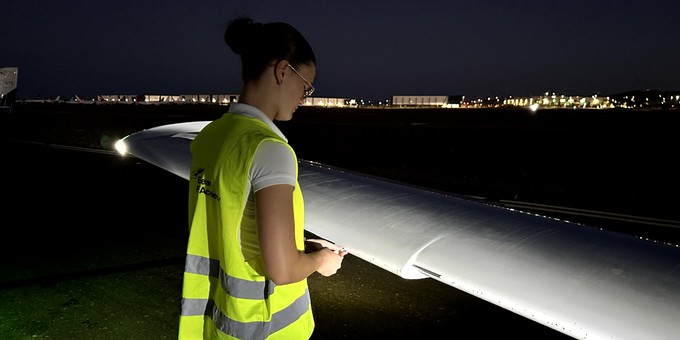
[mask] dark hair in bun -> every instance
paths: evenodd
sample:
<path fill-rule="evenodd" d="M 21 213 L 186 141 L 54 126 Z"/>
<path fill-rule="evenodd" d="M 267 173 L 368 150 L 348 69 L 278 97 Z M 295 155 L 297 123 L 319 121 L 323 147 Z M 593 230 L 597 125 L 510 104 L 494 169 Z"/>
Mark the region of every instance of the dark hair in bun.
<path fill-rule="evenodd" d="M 289 24 L 281 22 L 275 22 L 264 24 L 255 22 L 249 17 L 240 17 L 231 21 L 226 30 L 224 36 L 225 41 L 234 53 L 240 55 L 242 63 L 242 77 L 244 81 L 252 80 L 260 76 L 270 62 L 287 59 L 294 67 L 301 64 L 316 64 L 315 55 L 310 45 L 300 32 Z"/>

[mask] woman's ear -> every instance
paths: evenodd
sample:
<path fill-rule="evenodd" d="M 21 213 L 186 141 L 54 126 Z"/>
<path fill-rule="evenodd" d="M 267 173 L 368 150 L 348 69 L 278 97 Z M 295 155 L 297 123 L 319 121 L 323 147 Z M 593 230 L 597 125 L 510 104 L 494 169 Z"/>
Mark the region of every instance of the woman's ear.
<path fill-rule="evenodd" d="M 277 84 L 282 84 L 286 73 L 286 69 L 288 68 L 289 63 L 287 60 L 283 59 L 278 61 L 277 61 L 274 67 L 275 76 Z"/>

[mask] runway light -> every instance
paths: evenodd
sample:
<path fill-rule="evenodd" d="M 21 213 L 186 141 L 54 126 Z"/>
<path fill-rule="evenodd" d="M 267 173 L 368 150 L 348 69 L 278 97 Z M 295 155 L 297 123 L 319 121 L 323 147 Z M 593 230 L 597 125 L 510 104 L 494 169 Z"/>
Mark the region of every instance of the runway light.
<path fill-rule="evenodd" d="M 127 154 L 128 148 L 126 144 L 123 139 L 119 139 L 114 145 L 114 148 L 123 156 L 125 156 Z"/>
<path fill-rule="evenodd" d="M 531 111 L 534 112 L 538 109 L 539 106 L 538 103 L 535 103 L 531 105 L 530 108 Z"/>

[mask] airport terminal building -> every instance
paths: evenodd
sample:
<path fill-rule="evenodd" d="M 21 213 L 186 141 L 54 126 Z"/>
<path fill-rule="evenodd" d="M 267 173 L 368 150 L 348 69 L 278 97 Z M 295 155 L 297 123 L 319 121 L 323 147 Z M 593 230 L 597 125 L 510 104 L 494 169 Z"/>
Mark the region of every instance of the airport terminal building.
<path fill-rule="evenodd" d="M 181 104 L 184 103 L 192 103 L 201 104 L 199 103 L 226 105 L 230 103 L 237 102 L 239 98 L 239 94 L 195 94 L 173 95 L 121 95 L 98 95 L 96 101 L 107 103 L 131 103 L 150 104 L 173 103 Z M 352 106 L 353 101 L 348 98 L 320 97 L 309 97 L 304 100 L 303 106 L 327 107 L 339 107 Z"/>

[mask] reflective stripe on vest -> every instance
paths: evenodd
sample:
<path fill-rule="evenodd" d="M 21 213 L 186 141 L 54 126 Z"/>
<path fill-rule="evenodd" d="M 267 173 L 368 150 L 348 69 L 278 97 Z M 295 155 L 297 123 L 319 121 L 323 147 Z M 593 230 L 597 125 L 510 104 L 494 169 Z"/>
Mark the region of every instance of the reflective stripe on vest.
<path fill-rule="evenodd" d="M 214 300 L 202 299 L 182 299 L 182 316 L 195 316 L 204 315 L 210 317 L 217 328 L 223 332 L 242 339 L 264 339 L 270 334 L 282 329 L 296 320 L 307 311 L 310 302 L 308 292 L 284 309 L 272 315 L 271 321 L 267 322 L 240 322 L 229 318 L 222 313 L 215 305 Z"/>
<path fill-rule="evenodd" d="M 272 294 L 276 285 L 273 281 L 269 280 L 265 281 L 253 281 L 241 279 L 227 275 L 220 267 L 218 261 L 204 257 L 188 254 L 186 259 L 185 268 L 185 272 L 204 275 L 214 277 L 219 279 L 224 290 L 232 297 L 248 299 L 266 299 Z"/>

